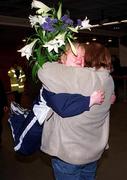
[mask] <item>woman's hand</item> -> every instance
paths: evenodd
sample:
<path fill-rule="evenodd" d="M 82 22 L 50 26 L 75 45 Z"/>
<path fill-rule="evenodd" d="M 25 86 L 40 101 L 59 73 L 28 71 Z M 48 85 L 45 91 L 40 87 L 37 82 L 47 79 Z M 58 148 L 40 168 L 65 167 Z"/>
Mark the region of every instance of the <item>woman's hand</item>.
<path fill-rule="evenodd" d="M 101 105 L 104 101 L 105 95 L 104 91 L 100 90 L 96 90 L 98 91 L 94 91 L 90 97 L 90 106 L 89 104 L 90 107 L 96 104 L 97 104 Z"/>

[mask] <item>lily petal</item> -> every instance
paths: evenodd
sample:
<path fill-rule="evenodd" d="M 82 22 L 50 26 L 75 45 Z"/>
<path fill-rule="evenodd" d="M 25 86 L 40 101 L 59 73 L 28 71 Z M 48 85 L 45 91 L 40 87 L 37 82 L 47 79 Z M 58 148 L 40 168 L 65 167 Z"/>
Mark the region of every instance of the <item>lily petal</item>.
<path fill-rule="evenodd" d="M 33 47 L 38 39 L 37 39 L 32 42 L 33 43 L 28 44 L 16 52 L 21 52 L 21 56 L 24 57 L 22 56 L 26 56 L 27 59 L 29 60 L 29 59 L 32 54 Z"/>
<path fill-rule="evenodd" d="M 81 27 L 78 28 L 81 29 L 87 29 L 92 30 L 90 28 L 93 26 L 89 24 L 89 19 L 87 19 L 87 16 L 81 23 Z"/>
<path fill-rule="evenodd" d="M 50 8 L 46 5 L 40 1 L 34 0 L 33 1 L 31 5 L 32 8 L 36 8 L 40 10 L 36 11 L 38 12 L 38 14 L 44 13 L 45 11 L 45 13 L 51 10 L 51 8 Z"/>
<path fill-rule="evenodd" d="M 46 17 L 39 16 L 35 15 L 35 16 L 30 15 L 29 18 L 30 22 L 32 27 L 39 23 L 41 25 L 45 22 L 46 22 L 45 18 L 46 20 Z"/>

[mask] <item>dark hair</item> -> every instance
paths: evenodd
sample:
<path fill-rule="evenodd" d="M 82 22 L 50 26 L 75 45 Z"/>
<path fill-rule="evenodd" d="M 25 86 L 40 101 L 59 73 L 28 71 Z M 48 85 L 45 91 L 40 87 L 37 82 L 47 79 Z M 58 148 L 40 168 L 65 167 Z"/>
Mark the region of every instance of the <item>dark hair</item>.
<path fill-rule="evenodd" d="M 98 69 L 102 67 L 104 68 L 111 69 L 111 56 L 109 50 L 103 45 L 99 43 L 93 42 L 88 45 L 85 45 L 85 66 L 88 67 L 96 67 L 94 68 Z"/>

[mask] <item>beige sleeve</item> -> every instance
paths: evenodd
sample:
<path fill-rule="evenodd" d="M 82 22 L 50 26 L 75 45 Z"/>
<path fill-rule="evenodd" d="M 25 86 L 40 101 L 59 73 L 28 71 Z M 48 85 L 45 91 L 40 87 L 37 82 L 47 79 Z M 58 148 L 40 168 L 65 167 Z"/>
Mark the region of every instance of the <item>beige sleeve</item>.
<path fill-rule="evenodd" d="M 49 90 L 57 93 L 62 92 L 68 92 L 66 91 L 70 90 L 70 88 L 72 85 L 71 86 L 72 81 L 72 80 L 71 80 L 75 73 L 74 74 L 74 69 L 71 67 L 67 67 L 64 65 L 57 63 L 48 63 L 50 62 L 46 63 L 45 64 L 42 69 L 41 67 L 38 72 L 38 76 L 39 80 L 43 83 L 44 87 Z M 72 84 L 74 85 L 75 83 Z M 74 77 L 73 80 L 74 81 Z"/>

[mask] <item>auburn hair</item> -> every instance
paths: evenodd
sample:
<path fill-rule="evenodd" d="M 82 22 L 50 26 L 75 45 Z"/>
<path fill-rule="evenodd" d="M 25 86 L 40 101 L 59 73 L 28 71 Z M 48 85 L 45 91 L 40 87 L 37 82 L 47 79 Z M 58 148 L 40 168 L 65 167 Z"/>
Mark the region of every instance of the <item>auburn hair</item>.
<path fill-rule="evenodd" d="M 102 68 L 100 67 L 106 68 L 110 70 L 111 70 L 112 66 L 111 68 L 111 56 L 109 50 L 103 45 L 99 43 L 93 42 L 88 45 L 85 44 L 84 47 L 85 45 L 85 66 L 88 67 L 95 67 L 97 69 Z"/>

